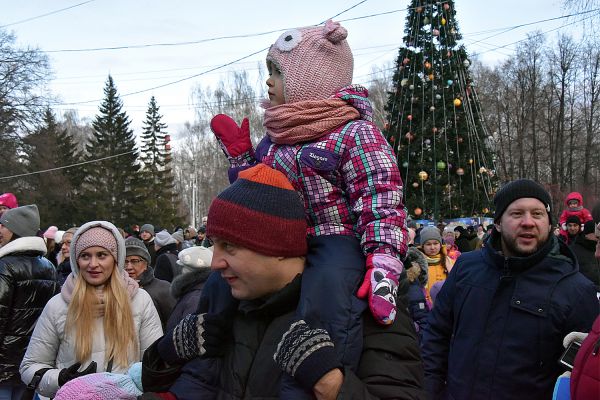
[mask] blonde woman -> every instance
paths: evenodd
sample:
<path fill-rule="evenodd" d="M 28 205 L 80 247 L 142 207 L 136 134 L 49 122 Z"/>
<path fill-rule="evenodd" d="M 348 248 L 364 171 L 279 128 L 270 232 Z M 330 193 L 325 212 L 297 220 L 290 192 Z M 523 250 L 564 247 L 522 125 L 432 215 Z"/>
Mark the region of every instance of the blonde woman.
<path fill-rule="evenodd" d="M 106 221 L 94 221 L 83 225 L 73 236 L 70 248 L 71 272 L 59 294 L 53 297 L 45 307 L 37 323 L 27 350 L 20 367 L 21 378 L 26 384 L 30 383 L 38 371 L 43 372 L 36 391 L 42 396 L 53 397 L 58 388 L 70 380 L 87 373 L 108 371 L 126 373 L 130 365 L 140 360 L 145 349 L 163 334 L 158 314 L 149 295 L 124 271 L 125 249 L 124 240 L 115 226 Z"/>

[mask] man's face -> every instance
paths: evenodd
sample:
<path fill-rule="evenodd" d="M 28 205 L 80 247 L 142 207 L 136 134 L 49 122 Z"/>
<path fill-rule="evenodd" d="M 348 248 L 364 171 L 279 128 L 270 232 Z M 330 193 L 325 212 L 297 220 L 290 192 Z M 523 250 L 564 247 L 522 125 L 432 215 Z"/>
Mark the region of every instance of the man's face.
<path fill-rule="evenodd" d="M 70 258 L 70 246 L 73 235 L 72 233 L 65 233 L 63 236 L 62 241 L 61 248 L 60 250 L 64 260 Z"/>
<path fill-rule="evenodd" d="M 143 231 L 140 235 L 141 239 L 145 241 L 151 240 L 152 236 L 149 232 L 145 231 Z"/>
<path fill-rule="evenodd" d="M 567 227 L 567 231 L 569 235 L 573 236 L 578 234 L 579 233 L 581 228 L 580 224 L 574 223 L 568 223 L 566 227 Z"/>
<path fill-rule="evenodd" d="M 206 233 L 198 232 L 198 235 L 197 236 L 200 241 L 203 241 L 206 237 Z"/>
<path fill-rule="evenodd" d="M 282 266 L 278 264 L 278 257 L 266 256 L 214 236 L 213 258 L 211 266 L 212 270 L 219 271 L 230 286 L 232 295 L 235 299 L 246 300 L 257 299 L 276 292 L 289 283 L 289 276 L 283 274 Z"/>
<path fill-rule="evenodd" d="M 501 235 L 502 249 L 506 256 L 517 256 L 522 257 L 530 255 L 534 253 L 544 245 L 548 239 L 550 230 L 549 218 L 545 206 L 540 200 L 533 198 L 521 198 L 510 204 L 501 217 L 496 226 Z"/>

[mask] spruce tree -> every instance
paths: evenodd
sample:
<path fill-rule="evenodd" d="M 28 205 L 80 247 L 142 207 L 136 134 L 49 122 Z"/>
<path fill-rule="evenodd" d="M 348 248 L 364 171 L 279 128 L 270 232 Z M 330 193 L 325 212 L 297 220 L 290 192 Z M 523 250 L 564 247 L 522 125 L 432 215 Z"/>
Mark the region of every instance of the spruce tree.
<path fill-rule="evenodd" d="M 396 151 L 403 180 L 405 184 L 405 202 L 410 214 L 418 218 L 436 219 L 490 215 L 491 201 L 496 181 L 492 155 L 486 141 L 489 135 L 483 123 L 475 89 L 469 74 L 470 63 L 465 47 L 458 43 L 461 39 L 453 0 L 442 2 L 430 0 L 411 0 L 405 27 L 404 46 L 400 48 L 393 80 L 393 91 L 389 95 L 387 107 L 388 119 L 385 129 L 388 140 Z"/>
<path fill-rule="evenodd" d="M 147 195 L 144 198 L 144 220 L 169 229 L 180 221 L 177 215 L 177 204 L 178 200 L 175 190 L 174 178 L 171 165 L 170 135 L 166 131 L 167 125 L 161 121 L 162 117 L 159 112 L 159 108 L 153 95 L 149 103 L 142 134 L 141 159 L 143 163 L 142 177 Z"/>
<path fill-rule="evenodd" d="M 139 173 L 138 155 L 133 132 L 130 128 L 130 121 L 126 112 L 122 110 L 123 104 L 113 80 L 109 74 L 104 91 L 104 98 L 99 108 L 99 113 L 92 123 L 93 135 L 86 147 L 86 160 L 90 162 L 85 169 L 85 193 L 87 218 L 107 220 L 121 227 L 136 222 L 140 216 L 139 199 L 143 196 Z"/>
<path fill-rule="evenodd" d="M 66 130 L 59 127 L 52 111 L 48 108 L 44 114 L 42 126 L 24 139 L 24 150 L 27 163 L 26 171 L 34 173 L 27 177 L 28 190 L 24 192 L 22 202 L 36 204 L 40 212 L 41 224 L 42 228 L 53 225 L 63 228 L 67 228 L 81 223 L 79 212 L 79 195 L 82 177 L 80 167 L 70 167 L 82 161 L 82 154 L 77 151 L 77 147 L 73 138 Z"/>

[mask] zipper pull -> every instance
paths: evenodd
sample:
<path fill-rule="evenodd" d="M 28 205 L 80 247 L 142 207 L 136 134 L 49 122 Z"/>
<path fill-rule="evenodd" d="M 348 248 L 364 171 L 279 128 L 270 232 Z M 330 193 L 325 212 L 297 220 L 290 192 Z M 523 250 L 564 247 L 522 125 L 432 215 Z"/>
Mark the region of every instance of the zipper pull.
<path fill-rule="evenodd" d="M 600 337 L 596 342 L 593 348 L 592 355 L 595 356 L 597 355 L 600 349 Z"/>

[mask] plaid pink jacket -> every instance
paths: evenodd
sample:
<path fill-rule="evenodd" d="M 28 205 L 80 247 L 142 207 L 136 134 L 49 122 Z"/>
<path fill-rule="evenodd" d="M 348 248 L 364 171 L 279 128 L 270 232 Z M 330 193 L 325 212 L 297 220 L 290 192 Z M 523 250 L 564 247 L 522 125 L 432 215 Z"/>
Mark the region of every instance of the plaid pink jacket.
<path fill-rule="evenodd" d="M 407 249 L 406 211 L 403 204 L 403 188 L 401 178 L 392 149 L 379 130 L 372 122 L 372 110 L 366 88 L 352 85 L 342 89 L 336 96 L 346 101 L 359 111 L 360 118 L 349 122 L 325 134 L 316 141 L 291 145 L 279 145 L 272 143 L 267 134 L 257 147 L 256 155 L 257 160 L 282 172 L 286 175 L 303 199 L 308 225 L 307 236 L 332 235 L 353 235 L 360 239 L 364 254 L 375 253 L 385 253 L 402 260 Z M 237 164 L 238 168 L 256 162 L 247 156 L 245 161 Z"/>

